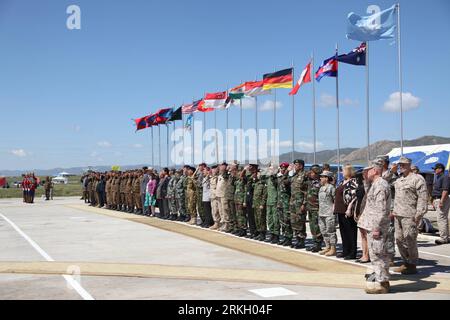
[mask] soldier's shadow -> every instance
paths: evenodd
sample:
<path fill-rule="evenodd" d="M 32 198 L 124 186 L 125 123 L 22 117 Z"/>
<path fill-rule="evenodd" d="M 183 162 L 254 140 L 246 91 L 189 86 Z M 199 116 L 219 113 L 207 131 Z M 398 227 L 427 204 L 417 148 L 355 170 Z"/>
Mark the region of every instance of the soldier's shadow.
<path fill-rule="evenodd" d="M 437 272 L 442 273 L 450 273 L 450 267 L 441 265 L 440 266 L 436 260 L 420 259 L 418 271 L 420 271 L 415 275 L 411 275 L 391 274 L 391 293 L 402 292 L 416 292 L 423 291 L 431 289 L 436 288 L 440 282 L 433 280 L 424 280 Z M 410 281 L 407 283 L 395 284 L 401 280 L 405 280 Z"/>

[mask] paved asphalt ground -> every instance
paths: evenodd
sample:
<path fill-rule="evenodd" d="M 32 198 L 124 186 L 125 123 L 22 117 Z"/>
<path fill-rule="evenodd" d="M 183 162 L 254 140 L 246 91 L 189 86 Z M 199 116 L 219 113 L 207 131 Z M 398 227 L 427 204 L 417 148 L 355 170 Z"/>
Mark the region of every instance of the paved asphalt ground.
<path fill-rule="evenodd" d="M 135 216 L 101 209 L 90 208 L 77 198 L 58 198 L 48 203 L 40 199 L 33 205 L 21 203 L 21 199 L 10 199 L 0 200 L 0 299 L 300 299 L 450 299 L 450 245 L 436 247 L 428 237 L 419 239 L 421 262 L 419 275 L 410 277 L 394 275 L 391 282 L 393 293 L 381 296 L 370 296 L 363 292 L 365 268 L 355 263 L 344 263 L 334 258 L 325 258 L 302 251 L 296 251 L 184 225 L 150 218 L 139 218 Z M 208 241 L 207 236 L 216 236 L 215 242 Z"/>

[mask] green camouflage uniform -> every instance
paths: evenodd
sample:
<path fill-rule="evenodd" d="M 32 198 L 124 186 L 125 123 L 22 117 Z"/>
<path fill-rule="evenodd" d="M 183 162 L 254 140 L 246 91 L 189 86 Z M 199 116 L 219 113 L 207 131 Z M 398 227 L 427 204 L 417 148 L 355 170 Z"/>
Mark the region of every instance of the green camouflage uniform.
<path fill-rule="evenodd" d="M 236 214 L 234 201 L 235 185 L 237 179 L 238 178 L 226 172 L 224 175 L 225 181 L 225 193 L 223 206 L 224 210 L 228 213 L 229 227 L 232 231 L 236 229 Z"/>
<path fill-rule="evenodd" d="M 278 200 L 277 207 L 281 228 L 281 232 L 283 236 L 288 239 L 292 239 L 292 230 L 290 218 L 289 204 L 291 192 L 290 188 L 289 177 L 288 172 L 283 175 L 279 175 L 277 179 L 278 193 Z"/>
<path fill-rule="evenodd" d="M 246 179 L 245 177 L 241 177 L 236 180 L 235 185 L 234 201 L 235 205 L 236 219 L 236 226 L 237 228 L 242 230 L 246 230 L 247 226 L 247 220 L 244 208 L 243 209 L 243 205 L 245 202 L 246 193 L 245 191 Z"/>
<path fill-rule="evenodd" d="M 266 212 L 265 208 L 267 199 L 267 190 L 266 177 L 258 177 L 254 184 L 253 203 L 253 208 L 255 219 L 256 227 L 258 232 L 266 232 Z"/>
<path fill-rule="evenodd" d="M 290 179 L 291 185 L 290 213 L 291 212 L 290 218 L 294 236 L 302 240 L 306 239 L 306 211 L 304 212 L 301 211 L 301 207 L 305 201 L 305 197 L 308 186 L 307 185 L 307 178 L 306 173 L 303 170 L 295 173 Z"/>
<path fill-rule="evenodd" d="M 268 227 L 268 230 L 271 234 L 279 236 L 280 232 L 280 223 L 278 214 L 277 209 L 278 195 L 277 184 L 277 180 L 276 175 L 272 175 L 267 178 L 267 190 L 266 213 Z"/>
<path fill-rule="evenodd" d="M 185 186 L 186 175 L 181 175 L 178 179 L 176 183 L 175 190 L 175 194 L 177 206 L 180 216 L 186 216 L 186 211 Z"/>
<path fill-rule="evenodd" d="M 321 234 L 318 222 L 319 200 L 318 196 L 321 185 L 320 184 L 320 179 L 319 178 L 315 179 L 308 179 L 307 184 L 306 198 L 305 199 L 306 209 L 308 213 L 310 230 L 313 238 L 313 241 L 320 244 L 322 243 L 323 238 Z"/>
<path fill-rule="evenodd" d="M 169 205 L 170 214 L 174 215 L 178 215 L 178 210 L 176 196 L 176 186 L 179 178 L 174 175 L 172 175 L 170 180 L 168 184 L 167 193 Z"/>

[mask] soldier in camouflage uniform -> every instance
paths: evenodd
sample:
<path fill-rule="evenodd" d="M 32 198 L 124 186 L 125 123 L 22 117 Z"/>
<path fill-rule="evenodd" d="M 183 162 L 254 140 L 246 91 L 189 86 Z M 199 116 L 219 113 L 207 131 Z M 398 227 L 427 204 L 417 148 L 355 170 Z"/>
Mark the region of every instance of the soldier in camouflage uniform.
<path fill-rule="evenodd" d="M 383 161 L 383 169 L 382 178 L 388 182 L 390 190 L 392 202 L 391 200 L 391 206 L 394 204 L 393 200 L 395 197 L 395 191 L 393 183 L 395 182 L 398 177 L 397 171 L 398 167 L 395 163 L 390 170 L 389 167 L 389 157 L 384 155 L 380 155 L 375 158 Z M 391 265 L 393 265 L 393 260 L 395 256 L 395 227 L 394 218 L 391 214 L 388 236 L 388 241 L 387 248 L 388 252 L 391 256 Z M 391 207 L 391 211 L 392 211 L 393 207 Z"/>
<path fill-rule="evenodd" d="M 112 178 L 111 173 L 108 172 L 106 175 L 105 194 L 106 192 L 106 204 L 105 206 L 107 209 L 111 209 L 112 205 Z"/>
<path fill-rule="evenodd" d="M 186 198 L 188 207 L 187 208 L 189 216 L 190 214 L 191 219 L 189 220 L 189 224 L 192 225 L 196 225 L 197 221 L 197 213 L 196 209 L 197 203 L 197 185 L 194 176 L 195 169 L 193 167 L 189 167 L 187 170 L 186 185 Z"/>
<path fill-rule="evenodd" d="M 176 198 L 176 186 L 179 179 L 179 175 L 175 172 L 177 171 L 173 169 L 170 173 L 171 178 L 168 184 L 167 192 L 167 196 L 169 204 L 169 209 L 170 213 L 169 220 L 176 220 L 178 216 L 178 210 Z"/>
<path fill-rule="evenodd" d="M 185 182 L 186 178 L 185 171 L 187 169 L 180 169 L 178 172 L 179 177 L 176 184 L 175 188 L 175 192 L 178 211 L 179 212 L 178 221 L 187 221 L 188 217 L 186 210 L 185 186 Z"/>
<path fill-rule="evenodd" d="M 219 211 L 219 203 L 217 199 L 216 191 L 218 176 L 218 166 L 214 164 L 211 168 L 210 185 L 210 196 L 211 204 L 212 216 L 215 224 L 208 229 L 215 230 L 219 229 L 221 221 L 221 219 Z"/>
<path fill-rule="evenodd" d="M 256 237 L 256 224 L 254 215 L 253 204 L 253 200 L 254 186 L 256 179 L 258 171 L 258 164 L 249 164 L 245 170 L 246 179 L 245 192 L 246 193 L 245 197 L 244 208 L 247 219 L 249 232 L 244 236 L 248 238 L 252 238 Z"/>
<path fill-rule="evenodd" d="M 112 199 L 113 205 L 113 209 L 116 210 L 120 210 L 119 201 L 120 203 L 120 172 L 116 173 L 114 173 L 112 186 L 113 200 Z"/>
<path fill-rule="evenodd" d="M 203 183 L 204 174 L 203 172 L 206 167 L 206 163 L 201 163 L 196 169 L 194 178 L 196 182 L 197 186 L 196 197 L 198 201 L 197 202 L 197 211 L 203 223 L 205 220 L 202 201 L 201 202 L 203 191 L 203 187 L 202 183 Z"/>
<path fill-rule="evenodd" d="M 123 173 L 123 174 L 120 180 L 120 184 L 119 188 L 120 192 L 120 196 L 119 207 L 120 211 L 124 211 L 124 213 L 127 209 L 126 204 L 126 187 L 128 180 L 128 173 Z"/>
<path fill-rule="evenodd" d="M 266 235 L 266 212 L 265 207 L 266 209 L 267 193 L 267 177 L 262 175 L 259 172 L 254 183 L 253 202 L 253 210 L 255 218 L 256 230 L 256 237 L 253 239 L 260 241 L 265 241 Z"/>
<path fill-rule="evenodd" d="M 305 199 L 307 188 L 307 176 L 304 170 L 304 161 L 299 159 L 294 161 L 294 174 L 290 179 L 291 187 L 290 210 L 291 213 L 290 216 L 294 239 L 293 240 L 292 247 L 299 249 L 305 248 L 306 230 L 306 214 L 305 207 L 301 205 L 305 204 Z"/>
<path fill-rule="evenodd" d="M 280 245 L 286 246 L 290 246 L 292 242 L 292 231 L 290 217 L 290 211 L 289 204 L 291 193 L 288 171 L 289 164 L 284 162 L 280 164 L 280 171 L 278 175 L 277 181 L 278 199 L 277 207 L 281 228 L 281 237 L 278 243 Z"/>
<path fill-rule="evenodd" d="M 358 222 L 358 227 L 367 231 L 369 254 L 372 268 L 366 276 L 366 293 L 375 294 L 388 293 L 390 288 L 389 281 L 389 269 L 390 255 L 387 251 L 388 233 L 390 218 L 391 197 L 389 185 L 386 180 L 382 178 L 383 163 L 380 159 L 376 159 L 371 166 L 366 168 L 368 181 L 372 183 L 368 191 L 364 210 Z"/>
<path fill-rule="evenodd" d="M 247 234 L 247 221 L 245 212 L 243 204 L 245 203 L 246 194 L 245 192 L 245 188 L 247 180 L 245 170 L 241 170 L 238 174 L 238 178 L 236 179 L 235 186 L 234 200 L 236 217 L 236 229 L 232 234 L 242 237 Z"/>
<path fill-rule="evenodd" d="M 334 177 L 333 173 L 329 171 L 323 171 L 320 175 L 321 186 L 319 192 L 319 227 L 325 243 L 325 248 L 319 254 L 327 256 L 336 256 L 336 250 L 337 238 L 336 233 L 336 217 L 334 213 L 334 204 L 336 192 L 335 186 L 333 185 Z"/>
<path fill-rule="evenodd" d="M 306 251 L 317 252 L 321 251 L 323 238 L 321 234 L 320 229 L 318 223 L 318 217 L 319 205 L 318 196 L 320 188 L 320 184 L 319 175 L 322 171 L 318 165 L 312 165 L 307 182 L 307 186 L 306 195 L 304 203 L 304 207 L 301 208 L 302 212 L 306 208 L 308 213 L 309 223 L 310 230 L 312 235 L 314 244 L 306 249 L 308 250 Z"/>
<path fill-rule="evenodd" d="M 237 175 L 237 165 L 232 163 L 224 173 L 225 185 L 223 204 L 222 202 L 224 212 L 226 212 L 227 221 L 225 222 L 226 226 L 224 226 L 224 232 L 231 233 L 236 230 L 236 216 L 234 200 L 235 185 L 237 178 L 236 173 Z"/>
<path fill-rule="evenodd" d="M 140 193 L 141 187 L 141 174 L 137 172 L 134 173 L 134 178 L 132 186 L 132 193 L 133 197 L 132 208 L 133 212 L 137 214 L 142 214 L 143 212 L 141 207 L 142 205 L 141 197 Z"/>
<path fill-rule="evenodd" d="M 411 167 L 411 160 L 402 156 L 398 162 L 402 176 L 394 182 L 395 194 L 393 214 L 395 218 L 395 234 L 397 246 L 403 261 L 403 265 L 393 271 L 405 274 L 417 274 L 416 268 L 418 261 L 417 234 L 418 235 L 417 227 L 420 222 L 427 211 L 428 201 L 428 193 L 426 183 L 424 179 L 421 175 L 413 173 Z"/>
<path fill-rule="evenodd" d="M 129 173 L 128 176 L 127 182 L 125 188 L 125 195 L 127 208 L 126 212 L 131 213 L 133 212 L 133 196 L 132 191 L 133 181 L 133 177 L 132 173 Z"/>
<path fill-rule="evenodd" d="M 268 168 L 267 185 L 267 189 L 266 212 L 266 219 L 268 227 L 269 237 L 265 241 L 275 244 L 279 242 L 280 229 L 280 225 L 279 218 L 277 210 L 278 194 L 277 185 L 277 177 L 272 166 Z"/>

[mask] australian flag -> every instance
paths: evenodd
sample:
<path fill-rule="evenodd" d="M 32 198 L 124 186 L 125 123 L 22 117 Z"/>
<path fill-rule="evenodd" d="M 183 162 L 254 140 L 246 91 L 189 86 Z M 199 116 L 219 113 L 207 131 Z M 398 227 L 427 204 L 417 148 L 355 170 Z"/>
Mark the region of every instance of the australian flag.
<path fill-rule="evenodd" d="M 366 63 L 366 44 L 364 41 L 361 45 L 354 49 L 349 53 L 347 54 L 339 55 L 337 58 L 338 61 L 341 62 L 354 65 L 365 65 Z"/>

